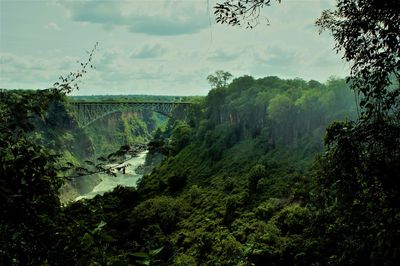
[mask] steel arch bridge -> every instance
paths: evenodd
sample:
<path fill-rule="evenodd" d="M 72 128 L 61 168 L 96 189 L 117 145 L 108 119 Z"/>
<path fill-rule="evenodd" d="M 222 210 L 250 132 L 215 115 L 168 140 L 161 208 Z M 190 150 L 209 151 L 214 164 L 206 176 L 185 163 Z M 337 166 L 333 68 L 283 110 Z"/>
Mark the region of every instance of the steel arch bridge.
<path fill-rule="evenodd" d="M 174 119 L 180 119 L 184 120 L 186 118 L 188 107 L 192 104 L 188 102 L 168 102 L 146 101 L 137 102 L 139 101 L 73 101 L 69 103 L 72 105 L 75 115 L 76 120 L 80 127 L 85 127 L 102 118 L 116 112 L 124 112 L 146 110 L 150 110 Z"/>

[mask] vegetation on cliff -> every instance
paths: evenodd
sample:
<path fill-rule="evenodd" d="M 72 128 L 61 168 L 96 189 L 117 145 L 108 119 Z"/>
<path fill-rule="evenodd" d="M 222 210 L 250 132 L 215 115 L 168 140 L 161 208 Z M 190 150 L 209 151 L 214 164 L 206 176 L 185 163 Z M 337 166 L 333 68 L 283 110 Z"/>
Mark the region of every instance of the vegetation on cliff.
<path fill-rule="evenodd" d="M 45 120 L 47 109 L 53 100 L 62 100 L 64 93 L 71 90 L 68 80 L 54 90 L 40 91 L 21 97 L 17 94 L 1 95 L 0 118 L 1 199 L 0 204 L 0 264 L 35 265 L 272 265 L 395 265 L 399 261 L 400 239 L 399 178 L 400 168 L 399 80 L 399 1 L 353 1 L 339 0 L 336 11 L 324 13 L 318 23 L 321 27 L 331 31 L 337 42 L 337 48 L 345 50 L 345 59 L 352 62 L 352 71 L 348 83 L 360 99 L 357 119 L 343 80 L 331 79 L 326 84 L 298 79 L 284 80 L 274 77 L 255 79 L 249 76 L 235 78 L 230 84 L 210 78 L 215 87 L 204 100 L 192 105 L 187 122 L 169 122 L 165 130 L 156 132 L 150 148 L 167 156 L 158 168 L 142 178 L 136 189 L 117 187 L 114 191 L 90 200 L 76 202 L 65 207 L 60 206 L 58 190 L 64 179 L 60 174 L 63 170 L 57 162 L 58 156 L 34 141 L 33 119 Z M 218 6 L 228 17 L 235 0 Z M 239 7 L 259 3 L 263 6 L 270 1 L 237 1 Z M 321 141 L 324 134 L 325 151 Z"/>
<path fill-rule="evenodd" d="M 157 130 L 150 144 L 150 151 L 163 153 L 165 157 L 160 166 L 142 178 L 136 189 L 119 187 L 101 197 L 74 203 L 63 208 L 58 204 L 57 189 L 63 181 L 58 179 L 56 157 L 41 148 L 32 148 L 46 158 L 40 160 L 50 172 L 44 187 L 51 190 L 53 202 L 40 196 L 43 190 L 33 190 L 29 182 L 28 196 L 17 189 L 28 180 L 37 180 L 35 176 L 25 177 L 20 173 L 13 175 L 24 178 L 13 189 L 3 182 L 5 201 L 2 225 L 3 234 L 14 240 L 3 245 L 2 255 L 5 262 L 13 261 L 18 264 L 56 263 L 81 264 L 96 263 L 101 265 L 150 263 L 164 265 L 194 265 L 199 264 L 240 265 L 333 263 L 340 264 L 350 260 L 356 264 L 397 260 L 396 253 L 391 247 L 396 246 L 396 212 L 397 190 L 393 178 L 393 169 L 398 169 L 398 126 L 383 120 L 359 125 L 353 122 L 334 123 L 329 126 L 325 139 L 328 151 L 314 161 L 315 155 L 323 151 L 322 139 L 326 127 L 334 120 L 352 119 L 357 115 L 351 92 L 342 79 L 330 79 L 326 84 L 298 79 L 285 80 L 274 77 L 255 79 L 249 76 L 235 78 L 230 84 L 211 90 L 208 96 L 192 105 L 186 122 L 170 121 L 163 130 Z M 41 197 L 47 207 L 21 220 L 11 212 L 17 207 L 23 211 L 32 199 L 37 203 Z M 32 140 L 38 137 L 31 127 L 24 129 Z M 11 138 L 16 128 L 9 127 L 9 138 L 4 131 L 4 140 Z M 3 113 L 15 105 L 4 102 Z M 6 168 L 3 181 L 10 176 L 10 168 Z M 45 233 L 38 238 L 33 237 L 45 227 Z M 33 170 L 21 168 L 22 173 L 33 174 Z M 34 220 L 37 226 L 28 225 L 27 219 Z M 17 220 L 23 221 L 24 231 L 18 226 Z M 22 98 L 16 98 L 13 103 L 21 104 Z M 11 160 L 2 165 L 15 166 Z M 385 126 L 385 134 L 376 133 Z M 17 199 L 29 200 L 25 205 Z M 362 256 L 369 251 L 370 257 Z M 34 155 L 26 154 L 29 160 Z M 16 256 L 23 251 L 25 256 Z M 35 205 L 29 205 L 37 211 Z"/>

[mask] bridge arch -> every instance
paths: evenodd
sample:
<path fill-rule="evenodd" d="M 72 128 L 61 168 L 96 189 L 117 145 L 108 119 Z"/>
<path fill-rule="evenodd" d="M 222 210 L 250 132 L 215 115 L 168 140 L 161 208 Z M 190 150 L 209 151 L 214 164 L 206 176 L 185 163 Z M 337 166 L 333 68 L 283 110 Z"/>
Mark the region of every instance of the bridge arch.
<path fill-rule="evenodd" d="M 120 112 L 136 111 L 145 110 L 150 110 L 159 113 L 168 117 L 172 119 L 185 119 L 186 117 L 188 108 L 191 103 L 187 102 L 126 102 L 128 101 L 120 102 L 113 102 L 99 101 L 83 102 L 73 101 L 75 102 L 70 102 L 73 108 L 75 115 L 75 117 L 80 127 L 86 127 L 96 121 L 113 113 Z"/>

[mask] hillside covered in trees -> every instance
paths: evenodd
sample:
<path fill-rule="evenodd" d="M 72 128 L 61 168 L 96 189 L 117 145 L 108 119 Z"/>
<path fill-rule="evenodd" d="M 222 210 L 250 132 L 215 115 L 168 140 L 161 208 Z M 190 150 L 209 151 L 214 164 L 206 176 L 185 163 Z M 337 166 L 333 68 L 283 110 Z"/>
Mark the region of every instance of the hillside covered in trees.
<path fill-rule="evenodd" d="M 170 119 L 164 129 L 156 130 L 148 144 L 149 158 L 162 154 L 164 158 L 158 167 L 142 177 L 136 187 L 118 187 L 102 196 L 65 205 L 60 203 L 60 189 L 73 173 L 89 173 L 93 171 L 67 161 L 70 151 L 64 143 L 86 145 L 88 139 L 64 132 L 56 134 L 45 126 L 51 121 L 62 128 L 70 122 L 65 95 L 74 90 L 75 82 L 90 66 L 93 50 L 79 72 L 63 77 L 50 89 L 21 93 L 0 91 L 0 264 L 9 265 L 397 265 L 400 260 L 400 84 L 400 5 L 398 0 L 379 1 L 337 0 L 336 9 L 324 11 L 317 23 L 320 29 L 330 31 L 336 42 L 336 48 L 350 64 L 350 76 L 345 80 L 333 78 L 324 83 L 294 79 L 239 77 L 228 83 L 230 75 L 210 75 L 208 79 L 214 87 L 204 99 L 198 98 L 192 103 L 186 120 L 177 121 Z M 259 10 L 270 5 L 270 0 L 233 0 L 215 5 L 216 22 L 251 27 L 258 23 Z M 87 161 L 97 171 L 103 171 L 105 162 L 98 164 Z M 107 157 L 123 156 L 127 146 Z M 59 111 L 67 116 L 52 116 Z"/>
<path fill-rule="evenodd" d="M 149 144 L 150 156 L 160 153 L 166 156 L 160 166 L 142 178 L 137 188 L 120 188 L 93 199 L 76 202 L 64 207 L 57 204 L 57 190 L 53 190 L 54 204 L 44 197 L 42 204 L 45 208 L 32 205 L 32 200 L 43 193 L 30 188 L 36 182 L 30 177 L 26 193 L 32 197 L 27 202 L 35 212 L 25 213 L 36 225 L 18 224 L 19 218 L 11 216 L 13 206 L 19 206 L 21 202 L 8 200 L 4 207 L 2 224 L 7 237 L 3 238 L 4 262 L 12 259 L 18 263 L 63 263 L 84 265 L 89 263 L 134 265 L 145 261 L 158 265 L 241 265 L 333 263 L 340 264 L 351 259 L 358 263 L 371 261 L 363 255 L 365 251 L 373 252 L 375 259 L 383 258 L 383 248 L 379 242 L 366 247 L 365 231 L 374 234 L 376 221 L 367 221 L 360 232 L 346 221 L 348 215 L 352 216 L 352 208 L 368 216 L 371 211 L 388 210 L 388 197 L 377 183 L 372 184 L 373 194 L 367 193 L 370 198 L 366 201 L 363 188 L 361 195 L 349 193 L 342 196 L 354 196 L 351 207 L 346 206 L 344 214 L 340 195 L 331 188 L 342 184 L 331 183 L 330 175 L 337 176 L 335 153 L 357 152 L 354 147 L 344 151 L 331 148 L 325 155 L 314 160 L 315 156 L 323 153 L 323 140 L 326 127 L 334 120 L 349 121 L 357 115 L 352 93 L 342 79 L 331 79 L 324 84 L 299 79 L 285 80 L 275 77 L 255 79 L 250 76 L 235 78 L 230 84 L 212 89 L 207 97 L 192 104 L 187 121 L 170 121 L 165 130 L 158 130 Z M 331 125 L 325 136 L 325 143 L 332 146 L 332 133 L 339 129 L 339 123 Z M 2 185 L 3 191 L 8 191 L 8 199 L 19 185 L 13 188 L 7 182 Z M 343 164 L 358 158 L 351 155 L 343 158 Z M 391 232 L 386 240 L 395 241 L 395 232 Z M 59 185 L 50 183 L 44 187 L 56 189 Z M 351 122 L 343 122 L 349 129 L 355 125 Z M 347 189 L 358 189 L 344 184 Z M 45 168 L 55 174 L 53 168 Z M 46 234 L 37 234 L 41 229 Z M 17 169 L 29 175 L 24 169 Z M 383 217 L 381 212 L 377 219 Z"/>

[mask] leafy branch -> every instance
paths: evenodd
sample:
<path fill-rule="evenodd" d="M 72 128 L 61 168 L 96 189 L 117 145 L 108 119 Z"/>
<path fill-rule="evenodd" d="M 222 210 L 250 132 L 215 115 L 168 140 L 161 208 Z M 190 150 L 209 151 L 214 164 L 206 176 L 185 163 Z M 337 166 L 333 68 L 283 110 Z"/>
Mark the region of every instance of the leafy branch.
<path fill-rule="evenodd" d="M 222 24 L 227 24 L 233 26 L 241 26 L 243 22 L 246 24 L 246 28 L 252 28 L 258 25 L 260 22 L 259 18 L 260 18 L 261 9 L 267 6 L 271 6 L 271 0 L 229 0 L 222 3 L 217 3 L 214 7 L 214 14 L 216 17 L 216 22 Z M 268 26 L 269 24 L 268 18 L 266 19 Z M 281 0 L 277 0 L 277 2 L 281 3 Z"/>
<path fill-rule="evenodd" d="M 98 47 L 99 43 L 97 41 L 91 51 L 85 51 L 88 55 L 88 59 L 84 62 L 77 62 L 79 63 L 81 67 L 79 71 L 74 72 L 70 72 L 67 76 L 62 76 L 62 74 L 59 78 L 59 82 L 55 82 L 53 85 L 52 91 L 54 92 L 58 92 L 63 94 L 67 94 L 72 92 L 74 90 L 79 90 L 78 80 L 85 74 L 86 74 L 88 69 L 93 69 L 95 68 L 92 63 L 93 59 L 94 53 Z"/>
<path fill-rule="evenodd" d="M 316 22 L 321 31 L 326 31 L 330 32 L 336 42 L 335 50 L 343 52 L 343 59 L 351 63 L 350 76 L 348 79 L 352 89 L 359 94 L 362 98 L 359 104 L 363 110 L 366 118 L 381 118 L 389 116 L 399 108 L 400 88 L 396 81 L 398 82 L 400 75 L 400 18 L 399 14 L 400 6 L 400 2 L 396 0 L 378 1 L 360 1 L 362 0 L 351 1 L 339 0 L 335 10 L 325 10 Z"/>

